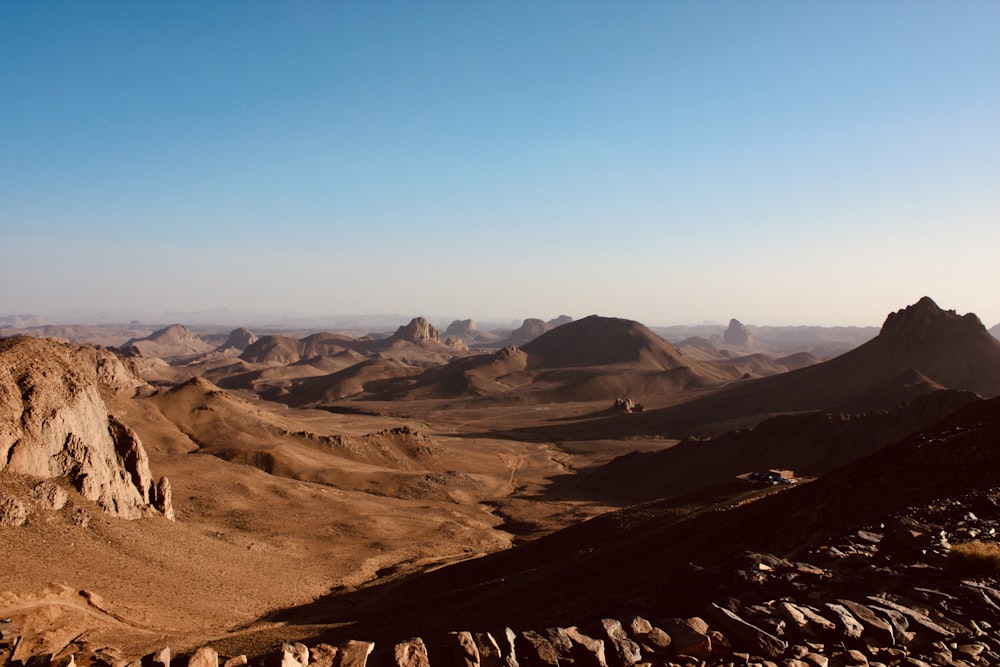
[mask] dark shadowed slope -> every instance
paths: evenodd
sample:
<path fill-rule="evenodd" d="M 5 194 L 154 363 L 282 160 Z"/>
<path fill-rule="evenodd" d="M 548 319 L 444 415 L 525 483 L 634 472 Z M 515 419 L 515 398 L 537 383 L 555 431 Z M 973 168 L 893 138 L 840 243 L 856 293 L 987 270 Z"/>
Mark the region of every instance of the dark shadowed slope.
<path fill-rule="evenodd" d="M 574 485 L 596 496 L 628 502 L 637 502 L 691 492 L 702 487 L 732 479 L 743 473 L 779 468 L 792 470 L 799 476 L 814 477 L 873 453 L 913 432 L 929 426 L 977 399 L 972 392 L 941 390 L 903 403 L 891 410 L 856 414 L 820 412 L 780 416 L 765 420 L 752 429 L 739 430 L 706 440 L 690 438 L 669 449 L 653 452 L 632 452 L 596 469 L 582 473 L 569 482 Z"/>
<path fill-rule="evenodd" d="M 636 612 L 654 618 L 699 613 L 714 590 L 710 581 L 693 577 L 693 571 L 723 563 L 750 548 L 791 557 L 848 530 L 854 530 L 907 507 L 1000 484 L 1000 400 L 975 402 L 934 426 L 812 483 L 732 509 L 710 512 L 679 520 L 675 502 L 657 501 L 599 517 L 521 547 L 434 571 L 397 584 L 328 597 L 306 607 L 279 614 L 281 621 L 324 625 L 349 622 L 350 626 L 319 633 L 327 640 L 361 636 L 378 640 L 405 639 L 416 626 L 426 633 L 463 628 L 488 628 L 516 622 L 522 627 L 547 627 Z"/>

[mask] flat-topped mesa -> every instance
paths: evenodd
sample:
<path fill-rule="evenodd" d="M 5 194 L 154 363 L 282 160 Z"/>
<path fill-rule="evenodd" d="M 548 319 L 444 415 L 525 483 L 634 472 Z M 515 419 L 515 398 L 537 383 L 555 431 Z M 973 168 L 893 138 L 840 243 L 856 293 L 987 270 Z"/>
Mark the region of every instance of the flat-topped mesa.
<path fill-rule="evenodd" d="M 432 341 L 436 342 L 440 342 L 440 333 L 423 317 L 416 317 L 410 321 L 407 325 L 399 327 L 393 336 L 394 339 L 417 343 Z"/>
<path fill-rule="evenodd" d="M 65 477 L 87 498 L 112 515 L 130 519 L 141 517 L 150 504 L 152 481 L 147 454 L 135 432 L 109 413 L 99 393 L 97 371 L 89 359 L 70 346 L 51 339 L 17 337 L 0 340 L 0 470 L 45 479 Z"/>

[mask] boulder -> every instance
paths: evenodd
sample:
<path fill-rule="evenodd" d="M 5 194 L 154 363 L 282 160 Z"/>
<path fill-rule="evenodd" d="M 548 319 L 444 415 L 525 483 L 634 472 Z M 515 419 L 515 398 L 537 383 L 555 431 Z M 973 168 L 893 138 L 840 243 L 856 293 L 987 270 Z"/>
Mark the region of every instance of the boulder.
<path fill-rule="evenodd" d="M 282 646 L 281 657 L 281 667 L 308 667 L 309 663 L 309 649 L 303 644 L 299 642 L 284 642 Z"/>
<path fill-rule="evenodd" d="M 530 630 L 521 632 L 517 639 L 516 644 L 518 661 L 524 667 L 559 667 L 559 660 L 557 651 L 550 641 L 537 632 Z"/>
<path fill-rule="evenodd" d="M 481 667 L 503 667 L 503 659 L 500 648 L 498 643 L 491 633 L 485 632 L 477 632 L 472 635 L 479 653 L 479 658 Z"/>
<path fill-rule="evenodd" d="M 837 601 L 849 610 L 854 617 L 861 623 L 865 630 L 867 636 L 880 646 L 890 646 L 895 644 L 894 632 L 892 627 L 889 623 L 878 616 L 874 611 L 863 604 L 847 599 L 841 599 Z"/>
<path fill-rule="evenodd" d="M 24 525 L 27 521 L 28 513 L 26 507 L 18 500 L 0 491 L 0 526 L 18 527 Z"/>
<path fill-rule="evenodd" d="M 219 655 L 215 649 L 206 646 L 200 648 L 189 658 L 188 667 L 219 667 Z"/>
<path fill-rule="evenodd" d="M 685 655 L 700 659 L 708 658 L 712 651 L 712 643 L 706 632 L 702 632 L 683 619 L 677 618 L 671 618 L 657 622 L 657 627 L 661 628 L 671 639 L 670 645 L 674 655 Z"/>
<path fill-rule="evenodd" d="M 141 661 L 144 667 L 170 667 L 171 661 L 171 649 L 168 647 L 164 647 L 148 655 L 143 657 Z"/>
<path fill-rule="evenodd" d="M 41 509 L 56 511 L 62 509 L 68 501 L 68 493 L 60 486 L 51 480 L 44 480 L 35 486 L 30 493 L 31 500 Z"/>
<path fill-rule="evenodd" d="M 639 644 L 629 638 L 621 622 L 615 619 L 606 618 L 599 621 L 611 650 L 608 656 L 611 660 L 612 667 L 628 667 L 642 661 L 642 655 Z"/>
<path fill-rule="evenodd" d="M 577 627 L 563 628 L 564 636 L 571 642 L 571 648 L 567 656 L 573 663 L 575 667 L 608 667 L 605 651 L 605 645 L 603 641 L 589 636 L 583 633 Z"/>
<path fill-rule="evenodd" d="M 748 622 L 732 611 L 713 603 L 709 607 L 708 614 L 733 641 L 734 645 L 738 643 L 747 646 L 757 653 L 774 658 L 781 656 L 788 647 L 787 643 L 779 638 Z"/>
<path fill-rule="evenodd" d="M 423 640 L 419 636 L 405 641 L 397 643 L 394 647 L 394 662 L 397 667 L 430 667 L 427 648 Z"/>
<path fill-rule="evenodd" d="M 337 652 L 336 647 L 326 643 L 321 643 L 313 647 L 310 653 L 310 667 L 333 667 Z"/>
<path fill-rule="evenodd" d="M 836 622 L 844 636 L 849 639 L 860 639 L 864 631 L 864 627 L 851 613 L 846 607 L 841 604 L 829 602 L 824 606 L 832 612 Z"/>
<path fill-rule="evenodd" d="M 157 510 L 162 513 L 165 518 L 171 521 L 175 521 L 176 517 L 172 503 L 172 488 L 169 480 L 165 477 L 161 477 L 158 481 L 151 496 L 153 507 Z"/>
<path fill-rule="evenodd" d="M 470 632 L 464 631 L 459 632 L 452 632 L 448 634 L 448 641 L 451 651 L 454 667 L 480 667 L 480 654 L 477 645 Z"/>
<path fill-rule="evenodd" d="M 366 667 L 367 661 L 374 648 L 374 643 L 365 641 L 349 640 L 337 646 L 337 650 L 336 657 L 334 661 L 334 667 Z"/>
<path fill-rule="evenodd" d="M 502 632 L 498 633 L 496 637 L 500 652 L 503 667 L 519 667 L 517 656 L 516 643 L 517 634 L 511 628 L 505 627 Z"/>
<path fill-rule="evenodd" d="M 878 606 L 895 611 L 906 617 L 912 629 L 919 628 L 930 633 L 937 638 L 950 638 L 952 633 L 935 622 L 925 614 L 921 612 L 890 600 L 874 596 L 868 596 L 868 600 Z"/>

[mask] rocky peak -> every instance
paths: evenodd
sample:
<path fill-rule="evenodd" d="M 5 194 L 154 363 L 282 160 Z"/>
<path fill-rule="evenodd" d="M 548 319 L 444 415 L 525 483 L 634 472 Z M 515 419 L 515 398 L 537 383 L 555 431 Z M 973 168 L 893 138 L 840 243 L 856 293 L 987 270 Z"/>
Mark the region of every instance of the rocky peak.
<path fill-rule="evenodd" d="M 398 328 L 393 337 L 398 340 L 404 340 L 409 342 L 418 343 L 430 341 L 440 342 L 440 334 L 424 317 L 416 317 L 408 324 Z"/>
<path fill-rule="evenodd" d="M 880 338 L 902 338 L 912 340 L 921 340 L 937 336 L 958 333 L 989 334 L 979 319 L 975 314 L 958 315 L 956 310 L 943 310 L 930 298 L 925 296 L 916 303 L 888 315 L 881 329 Z"/>
<path fill-rule="evenodd" d="M 566 315 L 561 315 L 547 322 L 548 325 L 553 328 L 567 324 L 573 322 L 573 317 Z"/>
<path fill-rule="evenodd" d="M 155 331 L 146 338 L 149 340 L 166 343 L 187 343 L 200 341 L 200 338 L 194 333 L 181 324 L 174 324 L 165 328 Z"/>
<path fill-rule="evenodd" d="M 749 345 L 752 339 L 751 335 L 747 327 L 735 318 L 730 320 L 729 325 L 723 336 L 723 344 L 743 347 Z"/>
<path fill-rule="evenodd" d="M 234 349 L 242 351 L 258 340 L 258 337 L 246 328 L 241 327 L 231 331 L 226 341 L 219 349 Z"/>

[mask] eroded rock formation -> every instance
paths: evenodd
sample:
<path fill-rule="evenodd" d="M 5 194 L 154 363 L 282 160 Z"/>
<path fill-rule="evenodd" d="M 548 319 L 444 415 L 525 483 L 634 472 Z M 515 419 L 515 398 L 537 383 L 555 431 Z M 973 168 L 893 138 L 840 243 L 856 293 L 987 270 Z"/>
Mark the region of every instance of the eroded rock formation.
<path fill-rule="evenodd" d="M 109 414 L 98 390 L 99 367 L 73 347 L 48 339 L 16 337 L 0 340 L 0 471 L 47 479 L 66 477 L 85 496 L 113 515 L 125 518 L 138 518 L 149 505 L 149 493 L 152 483 L 147 454 L 134 431 Z M 107 362 L 103 368 L 114 366 Z"/>

